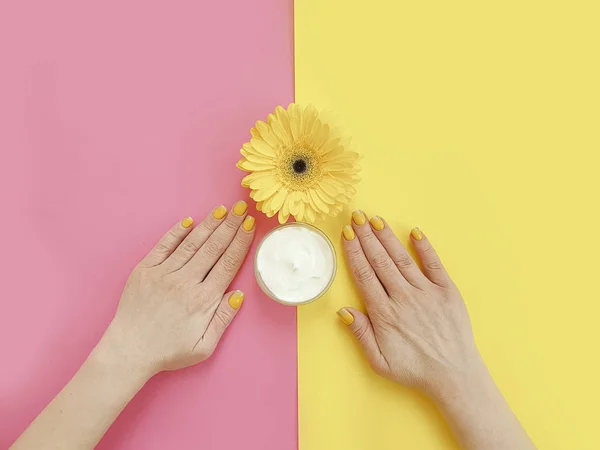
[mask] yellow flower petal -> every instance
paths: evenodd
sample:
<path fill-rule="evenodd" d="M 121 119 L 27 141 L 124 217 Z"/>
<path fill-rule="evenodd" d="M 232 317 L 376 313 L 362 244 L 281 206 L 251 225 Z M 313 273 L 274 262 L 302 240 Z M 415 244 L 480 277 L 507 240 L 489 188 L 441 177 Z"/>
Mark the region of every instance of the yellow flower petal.
<path fill-rule="evenodd" d="M 262 210 L 263 202 L 258 202 L 257 201 L 256 206 L 257 211 L 261 212 Z"/>
<path fill-rule="evenodd" d="M 283 107 L 279 106 L 275 109 L 275 115 L 279 122 L 286 132 L 286 135 L 291 136 L 291 130 L 289 122 L 289 114 Z"/>
<path fill-rule="evenodd" d="M 337 186 L 326 179 L 321 179 L 318 184 L 318 186 L 330 196 L 335 198 L 340 192 L 340 191 Z"/>
<path fill-rule="evenodd" d="M 255 201 L 263 201 L 274 195 L 282 186 L 282 183 L 278 182 L 269 187 L 264 189 L 257 190 L 255 195 L 254 198 Z"/>
<path fill-rule="evenodd" d="M 299 141 L 302 135 L 302 116 L 299 110 L 300 108 L 296 105 L 290 105 L 290 127 L 294 141 L 297 142 Z"/>
<path fill-rule="evenodd" d="M 303 124 L 302 134 L 305 136 L 311 135 L 313 127 L 318 115 L 317 109 L 310 103 L 306 108 L 304 113 L 305 117 Z"/>
<path fill-rule="evenodd" d="M 289 136 L 286 130 L 280 121 L 276 118 L 275 117 L 271 123 L 271 124 L 274 134 L 280 139 L 284 146 L 289 146 L 290 144 L 290 140 L 291 136 Z"/>
<path fill-rule="evenodd" d="M 271 203 L 271 208 L 274 210 L 279 210 L 282 206 L 284 202 L 288 195 L 288 191 L 285 187 L 281 187 L 275 195 Z"/>
<path fill-rule="evenodd" d="M 252 187 L 253 182 L 264 179 L 269 180 L 273 183 L 277 182 L 276 175 L 273 171 L 263 171 L 259 172 L 254 172 L 247 175 L 242 179 L 242 186 L 247 187 L 251 187 L 252 189 L 258 189 L 258 187 Z"/>
<path fill-rule="evenodd" d="M 329 212 L 329 208 L 327 204 L 317 195 L 315 191 L 311 189 L 309 192 L 310 197 L 313 202 L 314 202 L 318 209 L 319 210 L 327 214 Z"/>
<path fill-rule="evenodd" d="M 304 220 L 305 212 L 305 204 L 303 203 L 299 203 L 298 213 L 294 217 L 300 221 L 302 221 Z"/>
<path fill-rule="evenodd" d="M 241 152 L 244 157 L 249 161 L 261 164 L 271 164 L 271 159 L 262 155 L 249 153 L 242 149 Z"/>
<path fill-rule="evenodd" d="M 285 199 L 280 211 L 281 211 L 284 216 L 289 216 L 290 212 L 289 205 L 290 207 L 290 199 L 291 195 L 288 194 L 288 195 Z"/>
<path fill-rule="evenodd" d="M 289 219 L 289 210 L 287 214 L 282 211 L 284 210 L 279 210 L 278 216 L 278 220 L 280 224 L 282 224 L 286 223 Z"/>
<path fill-rule="evenodd" d="M 244 158 L 237 162 L 237 167 L 241 169 L 249 172 L 256 171 L 264 171 L 271 170 L 275 168 L 275 166 L 271 164 L 262 164 L 249 161 L 245 158 Z"/>
<path fill-rule="evenodd" d="M 265 142 L 275 149 L 281 144 L 280 139 L 273 133 L 268 125 L 265 122 L 259 121 L 256 123 L 256 127 L 260 133 L 260 135 Z"/>
<path fill-rule="evenodd" d="M 336 197 L 331 197 L 321 189 L 314 189 L 313 192 L 314 192 L 326 203 L 330 205 L 334 205 L 336 203 L 335 198 Z"/>
<path fill-rule="evenodd" d="M 265 141 L 261 139 L 257 138 L 252 138 L 250 142 L 251 146 L 259 152 L 273 159 L 277 155 L 276 149 L 271 146 Z"/>
<path fill-rule="evenodd" d="M 319 151 L 322 156 L 323 156 L 336 149 L 341 146 L 340 145 L 340 139 L 338 138 L 330 138 L 319 147 Z"/>
<path fill-rule="evenodd" d="M 305 209 L 305 216 L 308 222 L 310 223 L 314 223 L 316 219 L 316 214 L 313 208 L 309 206 L 308 205 Z"/>

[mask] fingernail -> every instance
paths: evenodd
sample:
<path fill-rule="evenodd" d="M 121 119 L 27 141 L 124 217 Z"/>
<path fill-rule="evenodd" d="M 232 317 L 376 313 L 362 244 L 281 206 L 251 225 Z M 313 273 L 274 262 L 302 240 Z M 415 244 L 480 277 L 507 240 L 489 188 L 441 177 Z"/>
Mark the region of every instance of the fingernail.
<path fill-rule="evenodd" d="M 343 308 L 336 312 L 344 324 L 348 326 L 352 324 L 354 321 L 354 317 L 347 309 Z"/>
<path fill-rule="evenodd" d="M 248 206 L 246 202 L 242 200 L 240 200 L 234 205 L 233 210 L 234 214 L 238 216 L 242 216 L 246 211 Z"/>
<path fill-rule="evenodd" d="M 378 216 L 375 216 L 370 219 L 370 222 L 373 228 L 377 231 L 379 231 L 383 229 L 385 225 L 382 219 Z"/>
<path fill-rule="evenodd" d="M 364 213 L 360 210 L 355 210 L 352 214 L 352 218 L 355 224 L 360 225 L 364 225 L 366 222 L 366 217 Z"/>
<path fill-rule="evenodd" d="M 188 218 L 183 219 L 181 223 L 181 225 L 183 228 L 187 228 L 191 227 L 194 221 L 193 220 L 191 217 L 186 217 Z"/>
<path fill-rule="evenodd" d="M 243 292 L 238 290 L 239 291 L 236 291 L 229 297 L 228 302 L 230 306 L 234 309 L 239 309 L 242 304 L 244 300 L 244 296 L 245 296 Z"/>
<path fill-rule="evenodd" d="M 244 220 L 242 226 L 245 231 L 252 231 L 255 225 L 255 218 L 252 216 L 247 216 Z"/>
<path fill-rule="evenodd" d="M 417 227 L 416 227 L 411 230 L 411 234 L 413 238 L 414 239 L 418 241 L 422 240 L 423 236 L 423 234 L 419 228 Z"/>
<path fill-rule="evenodd" d="M 221 219 L 227 214 L 227 210 L 225 206 L 221 205 L 219 206 L 213 210 L 212 216 L 216 219 L 220 220 Z"/>
<path fill-rule="evenodd" d="M 342 231 L 344 238 L 348 241 L 350 241 L 354 239 L 355 237 L 355 233 L 352 227 L 348 225 L 347 225 L 345 226 L 344 226 Z"/>

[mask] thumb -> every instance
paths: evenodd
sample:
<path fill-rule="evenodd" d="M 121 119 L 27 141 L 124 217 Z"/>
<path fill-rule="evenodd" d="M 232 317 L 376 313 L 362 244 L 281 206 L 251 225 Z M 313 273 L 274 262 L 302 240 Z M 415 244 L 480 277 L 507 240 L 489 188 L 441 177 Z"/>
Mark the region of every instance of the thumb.
<path fill-rule="evenodd" d="M 352 332 L 359 342 L 371 364 L 376 371 L 382 369 L 386 364 L 376 339 L 372 324 L 368 316 L 361 312 L 353 308 L 346 307 L 339 310 L 337 313 L 341 320 Z"/>
<path fill-rule="evenodd" d="M 225 294 L 221 300 L 206 330 L 203 340 L 207 348 L 214 350 L 225 331 L 232 321 L 243 302 L 244 298 L 244 293 L 240 290 L 231 292 Z"/>

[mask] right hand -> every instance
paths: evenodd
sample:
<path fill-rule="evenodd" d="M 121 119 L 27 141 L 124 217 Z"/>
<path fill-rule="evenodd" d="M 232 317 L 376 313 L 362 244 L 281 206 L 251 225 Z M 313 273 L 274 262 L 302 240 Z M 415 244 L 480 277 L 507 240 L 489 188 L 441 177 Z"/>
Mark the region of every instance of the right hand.
<path fill-rule="evenodd" d="M 377 216 L 368 221 L 364 213 L 355 210 L 352 226 L 346 226 L 343 231 L 344 246 L 351 272 L 365 303 L 368 316 L 353 308 L 344 308 L 337 312 L 359 341 L 376 373 L 407 386 L 416 388 L 433 397 L 443 396 L 448 390 L 470 382 L 473 377 L 487 372 L 474 342 L 469 316 L 461 294 L 450 278 L 426 236 L 418 228 L 412 231 L 411 240 L 424 270 L 421 270 L 387 224 Z"/>

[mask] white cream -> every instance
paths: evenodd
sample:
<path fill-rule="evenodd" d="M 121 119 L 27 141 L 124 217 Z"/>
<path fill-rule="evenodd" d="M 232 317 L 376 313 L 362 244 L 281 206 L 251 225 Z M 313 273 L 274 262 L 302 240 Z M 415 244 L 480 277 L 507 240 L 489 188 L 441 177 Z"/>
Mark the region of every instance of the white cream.
<path fill-rule="evenodd" d="M 322 234 L 302 225 L 289 225 L 277 229 L 267 236 L 261 244 L 256 257 L 256 269 L 265 286 L 278 299 L 287 303 L 302 303 L 317 297 L 327 288 L 335 273 L 335 255 L 328 241 Z"/>

